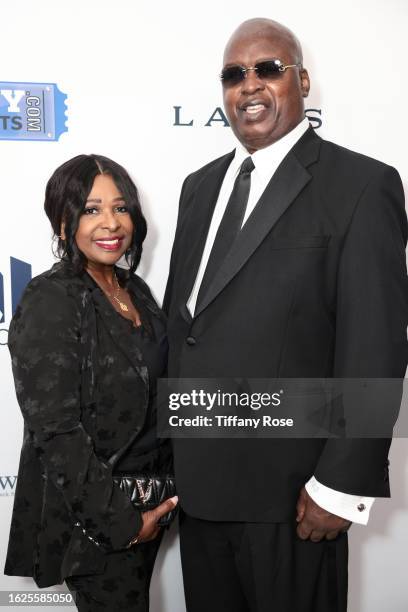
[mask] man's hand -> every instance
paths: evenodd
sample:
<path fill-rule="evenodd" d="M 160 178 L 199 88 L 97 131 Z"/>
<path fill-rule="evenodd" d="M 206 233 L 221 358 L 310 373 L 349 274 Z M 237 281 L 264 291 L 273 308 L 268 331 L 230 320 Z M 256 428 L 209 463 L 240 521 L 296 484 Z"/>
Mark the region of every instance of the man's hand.
<path fill-rule="evenodd" d="M 161 528 L 157 523 L 160 518 L 164 516 L 176 506 L 178 502 L 178 496 L 171 497 L 152 510 L 144 512 L 142 514 L 143 525 L 136 538 L 133 540 L 131 544 L 136 544 L 150 541 L 156 538 Z"/>
<path fill-rule="evenodd" d="M 297 531 L 298 536 L 304 540 L 309 539 L 314 542 L 318 542 L 323 539 L 332 540 L 336 538 L 338 534 L 347 531 L 351 524 L 351 522 L 329 512 L 325 510 L 315 503 L 309 495 L 304 487 L 303 487 L 300 493 L 297 504 L 297 516 L 296 521 L 298 522 Z"/>

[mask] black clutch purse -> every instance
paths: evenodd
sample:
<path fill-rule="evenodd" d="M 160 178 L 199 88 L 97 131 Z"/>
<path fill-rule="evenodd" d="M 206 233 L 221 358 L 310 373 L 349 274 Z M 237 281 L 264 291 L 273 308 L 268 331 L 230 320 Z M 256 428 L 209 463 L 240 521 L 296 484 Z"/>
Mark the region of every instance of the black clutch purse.
<path fill-rule="evenodd" d="M 139 511 L 143 512 L 151 510 L 155 508 L 167 499 L 176 495 L 176 491 L 175 480 L 173 476 L 137 475 L 135 476 L 118 476 L 113 478 L 114 482 L 127 494 L 133 504 Z M 162 526 L 166 526 L 170 524 L 176 516 L 178 509 L 178 505 L 165 515 L 158 520 L 158 525 Z"/>

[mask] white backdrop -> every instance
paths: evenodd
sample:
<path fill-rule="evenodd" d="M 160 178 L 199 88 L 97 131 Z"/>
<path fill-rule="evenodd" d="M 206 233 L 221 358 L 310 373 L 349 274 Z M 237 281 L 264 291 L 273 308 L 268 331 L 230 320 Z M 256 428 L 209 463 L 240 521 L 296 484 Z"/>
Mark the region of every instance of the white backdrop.
<path fill-rule="evenodd" d="M 406 74 L 406 39 L 408 28 L 408 8 L 405 0 L 326 0 L 279 2 L 268 0 L 224 2 L 208 0 L 200 4 L 185 0 L 153 2 L 144 0 L 86 0 L 65 2 L 20 0 L 14 9 L 10 4 L 2 27 L 0 81 L 55 82 L 68 97 L 68 131 L 56 142 L 24 142 L 0 141 L 2 232 L 0 248 L 0 271 L 4 280 L 5 323 L 0 323 L 0 342 L 5 342 L 11 314 L 10 256 L 31 264 L 34 276 L 52 265 L 50 230 L 42 208 L 45 182 L 57 165 L 78 153 L 102 153 L 127 167 L 139 187 L 150 228 L 140 271 L 160 301 L 163 294 L 176 218 L 179 189 L 185 174 L 234 147 L 233 133 L 220 122 L 205 126 L 215 109 L 222 105 L 221 90 L 217 77 L 221 66 L 223 46 L 232 30 L 243 20 L 255 16 L 272 17 L 293 29 L 303 44 L 305 60 L 313 84 L 306 107 L 321 110 L 322 125 L 318 131 L 323 137 L 396 166 L 406 183 L 408 174 L 405 150 L 408 89 Z M 406 577 L 408 538 L 408 441 L 396 440 L 391 453 L 392 501 L 377 500 L 368 527 L 353 527 L 350 534 L 350 612 L 406 612 L 408 604 Z M 5 477 L 16 475 L 22 434 L 22 422 L 14 394 L 7 346 L 0 346 L 1 396 L 0 461 L 0 564 L 3 568 L 13 496 Z M 176 535 L 173 530 L 159 556 L 152 586 L 152 612 L 185 612 Z M 0 591 L 35 588 L 31 580 L 0 576 Z M 192 126 L 175 126 L 175 106 L 180 106 L 180 120 Z"/>

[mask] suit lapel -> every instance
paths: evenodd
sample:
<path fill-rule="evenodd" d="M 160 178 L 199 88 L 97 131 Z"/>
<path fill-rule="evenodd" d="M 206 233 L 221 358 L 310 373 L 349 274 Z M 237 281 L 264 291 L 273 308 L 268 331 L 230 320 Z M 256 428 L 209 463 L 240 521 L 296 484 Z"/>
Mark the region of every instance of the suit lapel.
<path fill-rule="evenodd" d="M 218 295 L 239 271 L 272 229 L 283 214 L 310 180 L 311 176 L 306 167 L 318 158 L 320 139 L 311 128 L 307 131 L 284 159 L 274 174 L 252 213 L 245 224 L 237 240 L 223 263 L 204 297 L 196 308 L 195 316 L 199 315 Z"/>
<path fill-rule="evenodd" d="M 192 320 L 190 314 L 186 306 L 186 303 L 191 293 L 198 270 L 204 248 L 214 209 L 225 174 L 234 156 L 234 151 L 217 160 L 197 186 L 187 228 L 188 242 L 182 258 L 184 262 L 182 271 L 180 275 L 181 281 L 181 286 L 180 293 L 182 306 L 181 309 L 182 316 L 186 319 Z"/>
<path fill-rule="evenodd" d="M 140 418 L 136 424 L 128 429 L 128 437 L 125 443 L 109 457 L 108 464 L 115 465 L 131 446 L 142 430 L 145 420 L 149 394 L 149 376 L 147 367 L 143 359 L 142 353 L 137 346 L 136 343 L 131 341 L 130 335 L 132 331 L 126 320 L 122 321 L 120 319 L 121 315 L 115 311 L 113 307 L 103 293 L 101 289 L 98 288 L 93 291 L 93 299 L 96 311 L 117 346 L 128 359 L 137 374 L 141 379 L 143 385 L 139 400 L 138 402 L 135 394 L 135 410 L 140 411 Z M 128 291 L 131 293 L 131 286 Z"/>
<path fill-rule="evenodd" d="M 125 355 L 142 381 L 143 387 L 141 387 L 140 402 L 135 398 L 136 404 L 135 409 L 141 411 L 141 417 L 136 426 L 128 428 L 128 439 L 118 450 L 111 455 L 108 461 L 112 466 L 125 454 L 139 434 L 143 426 L 149 397 L 149 384 L 148 371 L 143 359 L 141 352 L 129 338 L 131 329 L 127 329 L 126 321 L 117 320 L 120 316 L 111 305 L 95 281 L 85 272 L 79 281 L 76 275 L 71 273 L 73 281 L 72 289 L 73 295 L 78 296 L 78 292 L 85 288 L 85 293 L 81 298 L 82 304 L 91 310 L 83 316 L 82 335 L 82 341 L 86 348 L 84 356 L 86 361 L 83 365 L 83 370 L 89 371 L 90 375 L 86 380 L 84 392 L 85 404 L 96 401 L 95 386 L 98 369 L 98 357 L 96 349 L 97 341 L 97 330 L 95 318 L 96 311 L 115 343 Z M 143 291 L 138 288 L 138 281 L 132 279 L 129 288 L 130 292 L 137 292 L 138 298 L 143 300 L 145 304 L 153 313 L 157 313 L 157 307 L 146 298 Z M 122 274 L 121 270 L 117 269 L 118 278 Z"/>
<path fill-rule="evenodd" d="M 143 360 L 142 354 L 135 342 L 129 341 L 129 335 L 131 332 L 130 325 L 126 320 L 122 321 L 118 318 L 122 315 L 117 313 L 99 287 L 88 274 L 84 274 L 84 280 L 86 285 L 92 292 L 92 298 L 96 310 L 107 330 L 111 336 L 113 341 L 126 356 L 148 389 L 148 375 L 147 368 Z"/>

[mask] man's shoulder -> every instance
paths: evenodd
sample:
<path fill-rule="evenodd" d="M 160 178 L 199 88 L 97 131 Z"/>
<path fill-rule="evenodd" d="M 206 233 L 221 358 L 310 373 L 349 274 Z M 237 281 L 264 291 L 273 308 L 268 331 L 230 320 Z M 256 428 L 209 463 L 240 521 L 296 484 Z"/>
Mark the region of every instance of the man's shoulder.
<path fill-rule="evenodd" d="M 404 198 L 401 177 L 395 168 L 377 159 L 349 149 L 329 141 L 322 140 L 318 162 L 310 171 L 326 200 L 331 202 L 331 206 L 342 214 L 349 210 L 350 216 L 357 206 L 363 201 L 368 201 L 367 211 L 372 211 L 376 208 L 381 211 L 393 201 L 398 202 L 398 208 L 403 202 Z M 392 199 L 383 195 L 388 193 L 393 195 Z M 340 208 L 338 205 L 340 200 L 342 204 Z"/>
<path fill-rule="evenodd" d="M 325 161 L 335 170 L 347 169 L 352 168 L 360 172 L 371 174 L 379 172 L 381 173 L 390 168 L 390 166 L 383 162 L 370 156 L 357 152 L 328 140 L 322 139 L 320 154 L 320 159 Z"/>
<path fill-rule="evenodd" d="M 203 166 L 192 172 L 186 177 L 185 182 L 188 183 L 196 183 L 200 181 L 209 172 L 217 166 L 221 164 L 229 158 L 232 160 L 234 156 L 235 150 L 234 150 L 214 159 L 207 163 Z"/>

